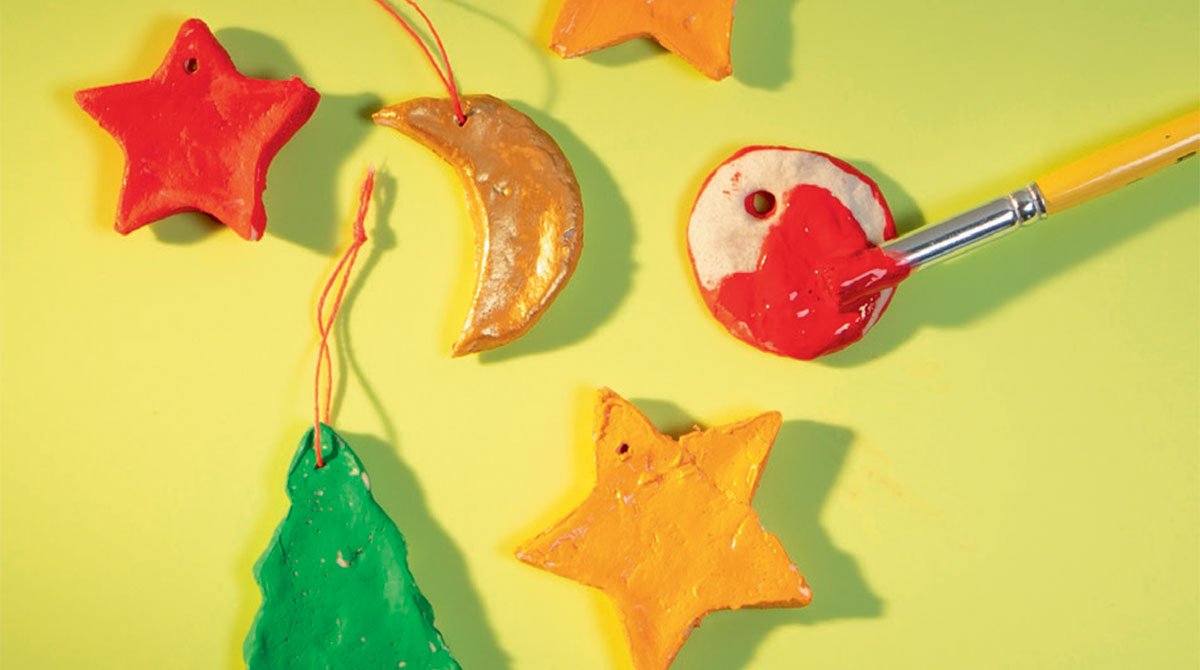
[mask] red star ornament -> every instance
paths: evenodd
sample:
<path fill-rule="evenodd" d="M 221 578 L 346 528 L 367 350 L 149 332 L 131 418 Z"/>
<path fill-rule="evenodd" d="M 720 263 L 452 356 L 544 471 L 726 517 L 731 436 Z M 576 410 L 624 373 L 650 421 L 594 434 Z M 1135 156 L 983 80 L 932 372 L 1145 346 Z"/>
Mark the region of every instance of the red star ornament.
<path fill-rule="evenodd" d="M 204 22 L 190 18 L 182 26 L 160 66 L 149 79 L 78 91 L 74 99 L 123 147 L 126 162 L 115 227 L 122 235 L 170 215 L 187 211 L 206 212 L 248 240 L 260 240 L 267 224 L 262 198 L 267 169 L 276 153 L 312 115 L 321 96 L 296 77 L 283 81 L 254 79 L 242 75 Z"/>

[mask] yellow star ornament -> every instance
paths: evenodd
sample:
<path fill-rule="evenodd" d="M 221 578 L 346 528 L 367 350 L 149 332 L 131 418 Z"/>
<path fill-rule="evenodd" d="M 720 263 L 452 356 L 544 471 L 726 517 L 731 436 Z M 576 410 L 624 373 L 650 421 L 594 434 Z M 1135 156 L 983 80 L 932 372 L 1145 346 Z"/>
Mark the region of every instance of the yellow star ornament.
<path fill-rule="evenodd" d="M 582 55 L 640 37 L 652 38 L 712 79 L 719 80 L 731 74 L 730 45 L 734 6 L 737 0 L 565 0 L 558 14 L 552 36 L 551 48 L 564 58 Z"/>
<path fill-rule="evenodd" d="M 706 430 L 697 429 L 676 440 L 660 433 L 638 409 L 611 391 L 603 388 L 597 395 L 593 437 L 596 448 L 596 487 L 571 514 L 518 549 L 516 555 L 520 561 L 604 591 L 619 609 L 628 637 L 636 670 L 667 669 L 693 628 L 709 613 L 721 609 L 797 607 L 809 604 L 812 592 L 776 537 L 763 529 L 750 504 L 781 420 L 779 412 L 769 412 L 750 419 Z"/>

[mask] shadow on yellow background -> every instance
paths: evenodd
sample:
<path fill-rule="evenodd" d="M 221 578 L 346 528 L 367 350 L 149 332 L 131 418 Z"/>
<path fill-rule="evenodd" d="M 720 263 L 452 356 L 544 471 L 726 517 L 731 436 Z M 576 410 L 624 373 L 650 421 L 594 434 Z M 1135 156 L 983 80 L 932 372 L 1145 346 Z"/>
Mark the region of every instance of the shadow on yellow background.
<path fill-rule="evenodd" d="M 814 600 L 807 608 L 797 609 L 722 611 L 706 617 L 684 646 L 671 668 L 685 670 L 721 670 L 745 666 L 763 639 L 777 626 L 810 625 L 835 619 L 880 617 L 884 611 L 883 601 L 869 588 L 855 559 L 833 543 L 820 521 L 821 511 L 836 482 L 855 437 L 849 429 L 811 421 L 785 420 L 776 438 L 753 504 L 765 529 L 777 536 L 814 591 Z M 672 402 L 639 398 L 631 400 L 663 433 L 676 437 L 704 425 Z"/>
<path fill-rule="evenodd" d="M 373 495 L 404 535 L 409 549 L 409 566 L 420 588 L 434 605 L 435 624 L 443 634 L 455 657 L 464 667 L 508 669 L 510 662 L 487 618 L 477 589 L 468 570 L 462 551 L 428 510 L 420 482 L 398 454 L 398 445 L 372 435 L 345 433 L 344 437 L 360 457 L 371 478 Z"/>
<path fill-rule="evenodd" d="M 382 105 L 381 99 L 373 93 L 333 93 L 321 88 L 321 99 L 312 117 L 279 152 L 269 168 L 264 202 L 269 218 L 267 233 L 326 255 L 335 254 L 345 213 L 338 210 L 337 177 L 347 157 L 362 143 L 373 126 L 369 115 Z M 313 85 L 306 77 L 305 70 L 284 44 L 275 38 L 257 31 L 239 28 L 226 28 L 216 31 L 216 37 L 224 45 L 240 71 L 247 76 L 268 79 L 285 79 L 296 76 Z"/>

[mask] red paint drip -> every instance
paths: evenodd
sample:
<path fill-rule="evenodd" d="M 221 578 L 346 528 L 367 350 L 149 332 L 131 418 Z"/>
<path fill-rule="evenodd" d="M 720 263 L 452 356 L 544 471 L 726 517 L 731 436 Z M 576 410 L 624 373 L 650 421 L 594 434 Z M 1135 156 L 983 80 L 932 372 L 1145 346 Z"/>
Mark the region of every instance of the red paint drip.
<path fill-rule="evenodd" d="M 361 187 L 358 210 L 353 226 L 353 241 L 342 256 L 325 286 L 318 301 L 316 316 L 318 328 L 321 338 L 315 375 L 314 396 L 314 445 L 317 467 L 324 467 L 321 440 L 321 422 L 328 424 L 330 420 L 332 389 L 332 361 L 328 339 L 342 302 L 351 272 L 360 250 L 367 239 L 365 232 L 364 223 L 373 189 L 375 172 L 371 167 Z M 336 282 L 338 286 L 329 314 L 324 316 L 325 303 Z M 324 384 L 324 410 L 322 413 L 322 372 L 323 366 L 325 371 Z"/>
<path fill-rule="evenodd" d="M 446 88 L 452 101 L 458 126 L 466 124 L 466 117 L 462 107 L 452 69 L 446 51 L 438 33 L 428 17 L 414 0 L 405 0 L 409 5 L 414 8 L 424 21 L 432 34 L 440 52 L 445 69 L 444 73 L 428 47 L 407 21 L 392 7 L 383 0 L 374 0 L 379 5 L 400 23 L 421 49 Z"/>
<path fill-rule="evenodd" d="M 790 357 L 809 360 L 842 348 L 860 339 L 874 316 L 881 295 L 872 292 L 843 305 L 841 284 L 877 272 L 893 277 L 906 270 L 871 243 L 849 209 L 828 190 L 814 185 L 798 185 L 775 206 L 784 208 L 778 222 L 765 238 L 757 271 L 729 275 L 709 299 L 715 314 L 738 337 L 754 345 Z"/>

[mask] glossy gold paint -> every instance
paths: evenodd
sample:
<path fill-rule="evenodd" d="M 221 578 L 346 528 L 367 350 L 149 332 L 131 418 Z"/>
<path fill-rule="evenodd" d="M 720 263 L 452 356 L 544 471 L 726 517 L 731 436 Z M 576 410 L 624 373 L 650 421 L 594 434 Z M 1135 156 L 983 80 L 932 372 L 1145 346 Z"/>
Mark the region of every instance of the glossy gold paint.
<path fill-rule="evenodd" d="M 540 317 L 573 273 L 581 252 L 583 237 L 583 210 L 579 187 L 570 164 L 554 140 L 528 117 L 497 98 L 485 94 L 461 97 L 467 120 L 463 127 L 458 125 L 449 99 L 420 98 L 382 109 L 372 116 L 376 123 L 396 129 L 425 146 L 456 168 L 464 187 L 467 207 L 475 229 L 476 284 L 472 305 L 452 355 L 458 356 L 499 347 L 524 334 Z"/>

